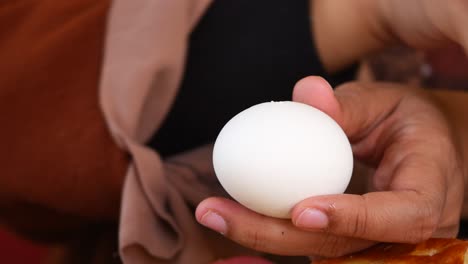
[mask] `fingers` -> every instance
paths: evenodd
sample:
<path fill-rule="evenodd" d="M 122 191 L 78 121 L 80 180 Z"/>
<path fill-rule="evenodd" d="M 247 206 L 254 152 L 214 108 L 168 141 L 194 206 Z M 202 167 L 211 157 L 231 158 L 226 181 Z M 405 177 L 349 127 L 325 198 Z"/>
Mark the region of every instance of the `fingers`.
<path fill-rule="evenodd" d="M 334 195 L 314 198 L 313 201 L 304 201 L 294 209 L 292 222 L 298 227 L 307 230 L 319 230 L 340 236 L 345 236 L 378 241 L 389 242 L 397 242 L 414 243 L 422 241 L 431 237 L 437 226 L 438 221 L 440 214 L 434 213 L 430 204 L 420 197 L 420 194 L 414 191 L 402 191 L 398 192 L 376 192 L 363 195 Z M 326 215 L 328 221 L 326 226 L 321 225 L 316 229 L 317 215 L 316 210 Z"/>
<path fill-rule="evenodd" d="M 369 84 L 359 83 L 348 83 L 338 87 L 333 91 L 331 87 L 323 78 L 313 76 L 302 79 L 298 82 L 294 88 L 293 95 L 293 100 L 310 105 L 324 112 L 334 119 L 343 129 L 353 143 L 364 137 L 390 114 L 391 114 L 402 98 L 403 93 L 398 89 L 388 89 L 389 85 L 379 84 L 379 89 L 366 86 Z"/>
<path fill-rule="evenodd" d="M 413 152 L 401 158 L 396 157 L 392 158 L 385 157 L 386 163 L 395 163 L 395 165 L 387 165 L 394 168 L 380 175 L 389 174 L 385 176 L 375 176 L 385 178 L 386 184 L 382 189 L 389 191 L 373 192 L 362 195 L 333 195 L 308 198 L 297 205 L 292 212 L 292 221 L 297 227 L 307 230 L 323 231 L 339 236 L 345 236 L 377 241 L 413 243 L 422 241 L 431 237 L 440 225 L 440 221 L 446 201 L 446 184 L 444 172 L 436 165 L 438 161 L 428 162 L 432 158 Z M 323 214 L 321 219 L 316 219 L 319 212 Z M 323 218 L 326 218 L 326 225 L 323 225 Z M 376 173 L 383 169 L 379 168 Z"/>
<path fill-rule="evenodd" d="M 338 122 L 353 143 L 353 151 L 356 156 L 372 162 L 377 166 L 373 181 L 375 187 L 379 190 L 388 192 L 376 192 L 363 195 L 334 195 L 309 198 L 298 204 L 292 212 L 293 223 L 298 227 L 309 230 L 328 232 L 334 235 L 389 242 L 417 242 L 429 238 L 439 226 L 447 195 L 447 180 L 450 175 L 450 164 L 454 162 L 448 133 L 445 128 L 445 124 L 438 112 L 425 101 L 404 89 L 398 88 L 393 85 L 377 84 L 351 83 L 337 88 L 333 96 L 324 80 L 316 77 L 310 77 L 302 80 L 295 86 L 294 99 L 316 107 L 328 114 Z M 450 234 L 454 231 L 450 228 L 443 233 Z"/>
<path fill-rule="evenodd" d="M 341 237 L 326 233 L 318 232 L 320 233 L 306 232 L 297 228 L 288 220 L 272 218 L 260 215 L 243 207 L 231 200 L 220 198 L 209 198 L 201 203 L 198 207 L 196 213 L 196 218 L 200 223 L 221 233 L 240 244 L 253 249 L 259 251 L 282 255 L 306 255 L 337 256 L 363 249 L 370 246 L 372 242 L 356 239 Z"/>

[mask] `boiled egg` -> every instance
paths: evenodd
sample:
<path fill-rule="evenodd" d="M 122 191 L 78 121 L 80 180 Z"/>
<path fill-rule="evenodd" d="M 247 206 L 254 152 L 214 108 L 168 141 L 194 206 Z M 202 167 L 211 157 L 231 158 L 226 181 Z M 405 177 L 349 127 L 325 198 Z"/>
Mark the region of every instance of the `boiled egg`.
<path fill-rule="evenodd" d="M 291 209 L 299 202 L 313 196 L 344 193 L 349 183 L 353 167 L 353 156 L 351 147 L 348 139 L 341 127 L 330 117 L 322 111 L 308 105 L 296 102 L 286 101 L 282 102 L 268 102 L 255 105 L 241 112 L 232 118 L 221 130 L 215 142 L 213 153 L 213 163 L 216 175 L 224 189 L 237 201 L 246 207 L 261 214 L 278 218 L 290 218 Z"/>

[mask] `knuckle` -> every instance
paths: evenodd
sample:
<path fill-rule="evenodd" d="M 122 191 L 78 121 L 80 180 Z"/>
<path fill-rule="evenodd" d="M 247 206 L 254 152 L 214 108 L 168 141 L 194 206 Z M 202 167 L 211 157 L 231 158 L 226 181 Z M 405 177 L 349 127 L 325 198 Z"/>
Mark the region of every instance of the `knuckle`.
<path fill-rule="evenodd" d="M 435 230 L 431 228 L 423 227 L 422 227 L 418 230 L 420 231 L 416 231 L 409 235 L 407 239 L 404 241 L 412 244 L 416 244 L 422 242 L 431 238 L 434 233 Z"/>
<path fill-rule="evenodd" d="M 244 243 L 247 247 L 257 251 L 261 251 L 264 250 L 265 246 L 266 237 L 263 234 L 263 233 L 258 230 L 250 230 L 246 232 L 245 237 Z"/>
<path fill-rule="evenodd" d="M 344 245 L 340 245 L 340 239 L 336 236 L 327 233 L 326 237 L 324 238 L 323 242 L 317 251 L 317 255 L 320 256 L 329 258 L 334 257 L 338 257 L 342 255 L 343 255 L 342 246 Z"/>
<path fill-rule="evenodd" d="M 367 198 L 366 194 L 361 196 L 357 196 L 359 197 L 361 206 L 358 206 L 356 211 L 355 212 L 354 216 L 352 216 L 351 221 L 348 221 L 347 235 L 351 237 L 360 238 L 364 237 L 367 235 L 368 231 L 368 213 Z"/>
<path fill-rule="evenodd" d="M 426 240 L 432 237 L 436 230 L 435 226 L 427 226 L 429 227 L 422 228 L 421 233 L 420 231 L 419 237 L 416 237 L 416 240 L 419 242 L 421 242 Z"/>
<path fill-rule="evenodd" d="M 427 201 L 419 210 L 417 219 L 419 219 L 418 223 L 420 223 L 419 228 L 415 228 L 413 232 L 410 232 L 408 237 L 407 242 L 414 243 L 418 243 L 426 240 L 432 237 L 436 231 L 439 223 L 439 214 L 435 212 L 437 212 L 436 207 L 433 202 Z"/>

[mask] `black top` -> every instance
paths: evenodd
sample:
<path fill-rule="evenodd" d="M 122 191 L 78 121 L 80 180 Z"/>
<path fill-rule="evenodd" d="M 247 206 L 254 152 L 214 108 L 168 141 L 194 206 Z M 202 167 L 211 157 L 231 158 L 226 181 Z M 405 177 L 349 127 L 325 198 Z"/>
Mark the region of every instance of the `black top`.
<path fill-rule="evenodd" d="M 175 102 L 163 126 L 151 140 L 149 145 L 159 151 L 163 157 L 196 147 L 206 143 L 213 142 L 221 129 L 228 120 L 241 111 L 255 104 L 268 101 L 291 100 L 292 88 L 297 81 L 308 75 L 317 75 L 326 76 L 315 50 L 311 32 L 309 17 L 309 0 L 286 1 L 282 0 L 215 0 L 195 29 L 191 36 L 184 78 Z M 327 79 L 334 84 L 351 79 L 354 75 L 354 68 Z"/>

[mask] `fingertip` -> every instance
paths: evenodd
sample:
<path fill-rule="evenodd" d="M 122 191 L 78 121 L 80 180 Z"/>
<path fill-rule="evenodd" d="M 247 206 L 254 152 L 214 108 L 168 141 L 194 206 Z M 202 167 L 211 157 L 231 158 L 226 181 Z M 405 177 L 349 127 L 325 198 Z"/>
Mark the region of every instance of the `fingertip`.
<path fill-rule="evenodd" d="M 345 194 L 332 194 L 328 195 L 323 195 L 310 197 L 303 200 L 296 204 L 291 211 L 291 219 L 294 225 L 303 229 L 328 229 L 331 221 L 333 219 L 336 212 L 336 206 L 344 201 L 349 200 L 351 195 Z M 309 228 L 300 223 L 301 221 L 306 219 L 305 216 L 309 216 L 309 219 L 313 219 L 313 222 Z"/>
<path fill-rule="evenodd" d="M 293 93 L 293 101 L 303 103 L 314 107 L 324 112 L 329 115 L 333 118 L 335 118 L 339 112 L 339 103 L 335 97 L 333 89 L 329 83 L 323 78 L 319 76 L 310 76 L 304 78 L 297 82 L 294 88 Z"/>
<path fill-rule="evenodd" d="M 217 208 L 220 205 L 216 205 L 217 201 L 216 202 L 217 198 L 208 198 L 200 203 L 195 212 L 196 219 L 198 223 L 219 233 L 223 235 L 227 234 L 229 228 L 228 223 L 224 216 L 220 212 Z"/>
<path fill-rule="evenodd" d="M 209 197 L 198 204 L 198 205 L 195 211 L 195 218 L 199 221 L 205 216 L 207 212 L 212 211 L 228 216 L 243 209 L 243 207 L 234 201 L 232 200 L 220 197 Z"/>
<path fill-rule="evenodd" d="M 302 213 L 303 211 L 307 209 L 307 207 L 303 206 L 299 204 L 298 203 L 291 211 L 291 222 L 296 226 L 297 221 Z"/>
<path fill-rule="evenodd" d="M 215 197 L 212 197 L 208 198 L 199 203 L 195 211 L 195 216 L 198 222 L 200 222 L 203 217 L 209 210 L 213 210 L 213 208 L 216 208 L 217 198 Z"/>
<path fill-rule="evenodd" d="M 295 226 L 302 229 L 311 230 L 323 230 L 327 228 L 329 224 L 329 220 L 327 214 L 323 211 L 316 208 L 305 208 L 294 218 L 293 222 Z"/>
<path fill-rule="evenodd" d="M 309 104 L 310 102 L 314 102 L 313 97 L 322 95 L 333 94 L 333 90 L 331 86 L 323 77 L 317 76 L 308 76 L 298 81 L 295 85 L 293 91 L 293 100 L 299 102 Z"/>
<path fill-rule="evenodd" d="M 292 209 L 291 214 L 291 220 L 294 226 L 301 229 L 310 230 L 323 230 L 328 228 L 329 222 L 328 212 L 327 208 L 330 203 L 325 196 L 314 196 L 306 199 L 300 202 Z"/>

